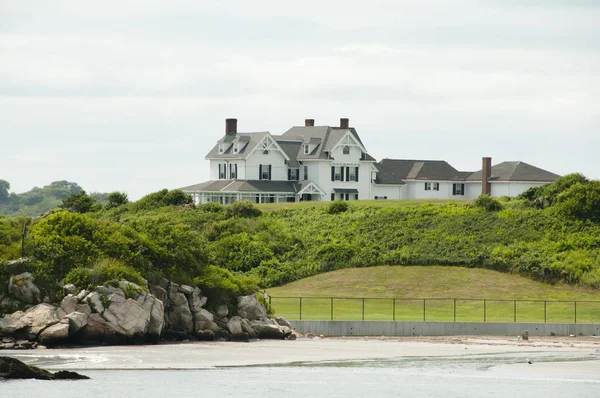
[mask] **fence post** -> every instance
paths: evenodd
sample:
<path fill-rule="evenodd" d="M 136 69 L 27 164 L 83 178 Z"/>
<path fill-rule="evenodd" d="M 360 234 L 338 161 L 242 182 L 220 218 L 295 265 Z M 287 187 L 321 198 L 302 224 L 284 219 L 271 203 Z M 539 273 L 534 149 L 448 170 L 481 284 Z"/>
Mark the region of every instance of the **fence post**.
<path fill-rule="evenodd" d="M 544 300 L 544 323 L 548 322 L 547 321 L 547 302 L 548 301 Z"/>
<path fill-rule="evenodd" d="M 331 315 L 331 321 L 333 321 L 333 300 L 334 300 L 332 296 L 330 303 Z"/>
<path fill-rule="evenodd" d="M 302 297 L 299 297 L 299 317 L 301 321 L 302 319 Z"/>
<path fill-rule="evenodd" d="M 453 308 L 454 312 L 454 322 L 456 322 L 456 298 L 454 298 Z"/>
<path fill-rule="evenodd" d="M 574 301 L 574 323 L 577 323 L 577 301 Z"/>
<path fill-rule="evenodd" d="M 394 297 L 393 302 L 393 321 L 395 321 L 396 304 L 396 300 Z"/>
<path fill-rule="evenodd" d="M 426 320 L 426 299 L 423 299 L 423 322 L 427 321 Z"/>
<path fill-rule="evenodd" d="M 514 311 L 513 309 L 514 317 L 514 323 L 518 322 L 517 321 L 517 302 L 518 301 L 514 300 Z"/>
<path fill-rule="evenodd" d="M 363 296 L 362 301 L 362 321 L 364 321 L 365 309 L 365 299 Z"/>
<path fill-rule="evenodd" d="M 486 301 L 488 300 L 485 299 L 483 300 L 484 304 L 484 324 L 486 321 L 486 303 L 487 305 Z"/>

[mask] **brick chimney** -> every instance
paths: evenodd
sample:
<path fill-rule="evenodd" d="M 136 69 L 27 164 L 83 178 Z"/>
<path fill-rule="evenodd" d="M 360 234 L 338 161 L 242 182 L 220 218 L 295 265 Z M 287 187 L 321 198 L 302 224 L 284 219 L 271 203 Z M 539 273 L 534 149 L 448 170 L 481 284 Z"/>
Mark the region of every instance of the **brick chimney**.
<path fill-rule="evenodd" d="M 340 121 L 340 128 L 348 129 L 349 127 L 349 119 L 347 118 L 341 118 Z"/>
<path fill-rule="evenodd" d="M 483 157 L 482 160 L 482 195 L 491 195 L 491 185 L 489 181 L 492 171 L 492 161 L 491 157 Z"/>
<path fill-rule="evenodd" d="M 314 124 L 315 120 L 313 119 L 305 119 L 305 125 L 306 127 L 310 127 L 314 126 Z"/>
<path fill-rule="evenodd" d="M 237 119 L 228 119 L 230 118 L 226 119 L 226 124 L 225 131 L 226 135 L 236 135 L 237 131 Z"/>

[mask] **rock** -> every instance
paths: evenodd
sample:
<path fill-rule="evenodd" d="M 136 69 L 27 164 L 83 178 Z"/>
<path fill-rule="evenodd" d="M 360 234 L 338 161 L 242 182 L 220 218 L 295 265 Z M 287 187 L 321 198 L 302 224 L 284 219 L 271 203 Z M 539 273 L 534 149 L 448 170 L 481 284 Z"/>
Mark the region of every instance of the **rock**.
<path fill-rule="evenodd" d="M 160 278 L 162 279 L 159 282 L 158 286 L 160 286 L 163 290 L 168 291 L 171 283 L 168 279 L 164 278 Z"/>
<path fill-rule="evenodd" d="M 294 333 L 291 334 L 284 339 L 288 340 L 296 340 L 297 338 L 296 334 L 292 334 Z"/>
<path fill-rule="evenodd" d="M 27 310 L 18 322 L 20 322 L 23 326 L 21 327 L 29 327 L 30 337 L 35 337 L 43 330 L 50 326 L 59 322 L 61 318 L 58 316 L 56 308 L 49 304 L 41 303 Z"/>
<path fill-rule="evenodd" d="M 528 330 L 525 330 L 521 335 L 522 340 L 529 340 L 529 334 Z"/>
<path fill-rule="evenodd" d="M 249 342 L 249 334 L 245 332 L 241 332 L 243 333 L 235 334 L 236 335 L 232 334 L 230 337 L 231 341 L 238 342 Z"/>
<path fill-rule="evenodd" d="M 175 283 L 170 283 L 169 288 L 169 297 L 172 301 L 173 300 L 173 296 L 179 292 L 179 285 Z"/>
<path fill-rule="evenodd" d="M 105 310 L 104 306 L 101 300 L 101 295 L 97 292 L 91 292 L 85 297 L 84 302 L 88 304 L 91 308 L 92 312 L 96 312 L 97 313 L 102 314 Z"/>
<path fill-rule="evenodd" d="M 305 336 L 305 338 L 308 338 L 313 339 L 317 337 L 315 335 L 311 333 L 307 333 Z"/>
<path fill-rule="evenodd" d="M 214 332 L 211 330 L 199 330 L 196 332 L 196 336 L 198 340 L 203 341 L 210 341 L 214 340 Z"/>
<path fill-rule="evenodd" d="M 28 365 L 14 358 L 8 357 L 0 357 L 0 379 L 31 379 L 48 380 L 69 379 L 73 380 L 78 379 L 89 379 L 89 377 L 74 372 L 60 371 L 53 374 L 43 369 L 30 365 Z"/>
<path fill-rule="evenodd" d="M 283 339 L 286 335 L 279 326 L 269 324 L 265 324 L 260 321 L 250 321 L 251 325 L 259 339 Z"/>
<path fill-rule="evenodd" d="M 181 285 L 179 288 L 179 292 L 180 292 L 186 295 L 192 295 L 194 291 L 194 288 L 188 285 Z"/>
<path fill-rule="evenodd" d="M 76 312 L 80 312 L 86 314 L 86 316 L 89 316 L 92 312 L 91 307 L 87 304 L 78 304 L 76 308 Z"/>
<path fill-rule="evenodd" d="M 194 326 L 193 327 L 195 331 L 206 329 L 213 329 L 212 325 L 214 318 L 213 314 L 206 310 L 201 308 L 199 312 L 193 313 L 193 322 Z"/>
<path fill-rule="evenodd" d="M 118 341 L 116 330 L 109 324 L 97 313 L 93 313 L 88 317 L 86 326 L 81 331 L 82 342 L 90 343 L 112 343 Z"/>
<path fill-rule="evenodd" d="M 195 288 L 191 296 L 188 297 L 189 306 L 192 313 L 199 312 L 202 307 L 206 304 L 207 300 L 207 298 L 200 295 L 201 294 L 201 290 L 199 288 Z"/>
<path fill-rule="evenodd" d="M 61 307 L 63 311 L 67 314 L 74 312 L 77 309 L 78 301 L 77 297 L 76 297 L 71 294 L 66 295 L 61 302 Z"/>
<path fill-rule="evenodd" d="M 15 349 L 32 349 L 34 343 L 28 340 L 17 340 L 15 344 Z"/>
<path fill-rule="evenodd" d="M 90 292 L 89 291 L 84 289 L 85 290 L 81 290 L 77 295 L 78 302 L 82 302 L 85 298 Z"/>
<path fill-rule="evenodd" d="M 20 321 L 24 314 L 22 311 L 18 311 L 11 314 L 8 314 L 1 318 L 0 319 L 0 333 L 6 335 L 12 335 L 18 330 L 26 326 L 26 325 L 20 322 Z"/>
<path fill-rule="evenodd" d="M 69 320 L 65 318 L 65 322 L 61 322 L 53 325 L 45 329 L 40 333 L 39 338 L 40 342 L 46 345 L 50 344 L 54 344 L 62 342 L 68 339 L 69 335 Z"/>
<path fill-rule="evenodd" d="M 225 317 L 228 315 L 229 311 L 228 306 L 225 304 L 219 304 L 217 307 L 216 311 L 216 315 L 221 318 Z"/>
<path fill-rule="evenodd" d="M 107 322 L 112 324 L 113 328 L 121 334 L 128 337 L 138 336 L 142 336 L 146 333 L 150 319 L 150 311 L 146 310 L 139 305 L 137 301 L 130 298 L 126 299 L 115 293 L 109 296 L 111 303 L 110 307 L 105 310 L 102 315 Z"/>
<path fill-rule="evenodd" d="M 77 289 L 77 287 L 73 284 L 68 284 L 64 286 L 63 285 L 63 289 L 65 293 L 70 294 L 74 294 Z"/>
<path fill-rule="evenodd" d="M 241 319 L 239 316 L 233 316 L 227 323 L 227 328 L 230 333 L 232 336 L 237 335 L 241 335 L 239 334 L 245 333 L 242 328 L 242 324 Z"/>
<path fill-rule="evenodd" d="M 250 323 L 247 319 L 243 318 L 241 318 L 241 325 L 244 332 L 248 333 L 249 337 L 252 338 L 256 338 L 257 336 L 256 332 L 255 332 Z"/>
<path fill-rule="evenodd" d="M 100 295 L 107 296 L 114 294 L 118 295 L 124 298 L 125 298 L 125 296 L 124 291 L 119 288 L 118 288 L 111 286 L 97 286 L 96 290 Z"/>
<path fill-rule="evenodd" d="M 177 292 L 171 296 L 171 305 L 174 306 L 189 306 L 186 296 L 182 293 L 181 292 Z"/>
<path fill-rule="evenodd" d="M 267 317 L 267 312 L 264 306 L 259 303 L 255 295 L 250 295 L 246 296 L 238 297 L 238 311 L 244 311 L 247 319 L 252 320 L 259 319 L 263 317 Z"/>
<path fill-rule="evenodd" d="M 14 349 L 16 345 L 15 343 L 4 343 L 0 344 L 0 349 Z"/>
<path fill-rule="evenodd" d="M 276 320 L 277 324 L 281 326 L 285 326 L 291 329 L 293 329 L 293 327 L 291 323 L 286 319 L 282 317 L 277 317 Z"/>
<path fill-rule="evenodd" d="M 140 306 L 146 310 L 150 312 L 150 318 L 147 329 L 147 334 L 153 337 L 157 337 L 161 335 L 163 329 L 164 323 L 164 306 L 162 301 L 153 296 L 146 293 L 147 292 L 142 291 L 137 301 Z"/>
<path fill-rule="evenodd" d="M 9 281 L 8 292 L 19 301 L 29 304 L 35 304 L 41 301 L 40 291 L 33 282 L 34 279 L 31 273 L 26 272 L 11 277 Z"/>
<path fill-rule="evenodd" d="M 163 302 L 163 304 L 167 302 L 167 293 L 165 289 L 160 286 L 156 285 L 157 286 L 152 286 L 150 289 L 152 295 L 153 295 L 158 299 Z"/>
<path fill-rule="evenodd" d="M 88 314 L 80 312 L 72 312 L 65 316 L 68 321 L 69 327 L 69 335 L 73 335 L 87 325 Z"/>

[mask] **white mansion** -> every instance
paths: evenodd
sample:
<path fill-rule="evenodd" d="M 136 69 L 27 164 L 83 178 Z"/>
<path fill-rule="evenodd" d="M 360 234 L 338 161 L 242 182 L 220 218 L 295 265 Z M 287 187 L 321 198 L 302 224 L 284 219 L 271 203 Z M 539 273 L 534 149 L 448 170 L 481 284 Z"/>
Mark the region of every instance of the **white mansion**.
<path fill-rule="evenodd" d="M 281 135 L 273 135 L 268 132 L 241 133 L 237 131 L 237 119 L 226 119 L 225 133 L 205 158 L 210 161 L 210 181 L 181 188 L 185 192 L 191 194 L 197 203 L 218 202 L 226 204 L 237 200 L 246 199 L 258 203 L 382 199 L 473 199 L 482 193 L 494 196 L 516 196 L 531 187 L 545 184 L 558 179 L 558 175 L 519 161 L 501 163 L 492 166 L 490 157 L 484 157 L 481 170 L 474 172 L 458 171 L 445 161 L 388 159 L 378 162 L 369 154 L 355 129 L 349 126 L 349 120 L 342 118 L 339 127 L 315 126 L 313 119 L 307 119 L 304 126 L 293 127 Z"/>

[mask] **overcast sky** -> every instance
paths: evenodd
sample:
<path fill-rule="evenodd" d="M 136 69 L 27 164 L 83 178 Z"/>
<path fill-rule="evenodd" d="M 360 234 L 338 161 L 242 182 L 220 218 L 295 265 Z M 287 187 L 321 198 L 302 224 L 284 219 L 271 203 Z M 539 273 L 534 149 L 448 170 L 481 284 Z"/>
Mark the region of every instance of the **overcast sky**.
<path fill-rule="evenodd" d="M 0 178 L 9 181 L 15 193 L 58 180 L 75 181 L 89 192 L 126 191 L 133 200 L 162 188 L 176 188 L 208 180 L 208 162 L 203 158 L 224 132 L 224 118 L 237 117 L 239 132 L 268 131 L 277 135 L 311 117 L 319 125 L 336 125 L 345 116 L 358 131 L 370 154 L 376 158 L 441 159 L 461 170 L 479 170 L 482 156 L 492 156 L 494 163 L 518 159 L 557 173 L 579 172 L 600 179 L 600 0 L 414 0 L 328 1 L 198 0 L 0 1 Z"/>

